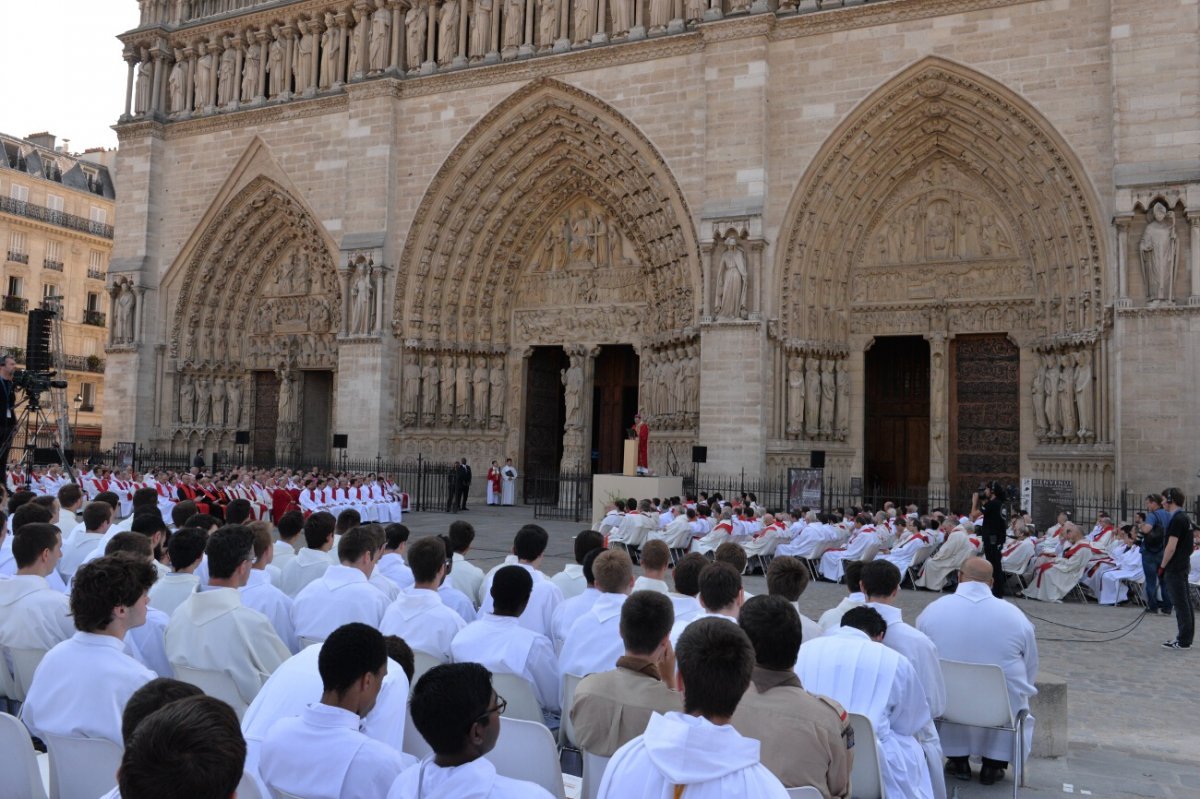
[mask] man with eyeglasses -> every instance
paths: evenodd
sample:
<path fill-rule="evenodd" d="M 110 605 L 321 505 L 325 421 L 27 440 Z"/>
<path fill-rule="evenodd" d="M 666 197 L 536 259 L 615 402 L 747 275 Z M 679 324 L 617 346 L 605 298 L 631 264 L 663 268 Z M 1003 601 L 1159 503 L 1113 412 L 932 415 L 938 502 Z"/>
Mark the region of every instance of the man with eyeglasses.
<path fill-rule="evenodd" d="M 426 672 L 417 682 L 412 691 L 410 705 L 413 723 L 435 753 L 399 775 L 387 795 L 387 799 L 426 799 L 467 796 L 479 799 L 551 799 L 551 794 L 536 784 L 499 775 L 494 765 L 484 756 L 494 748 L 501 732 L 501 717 L 508 703 L 492 689 L 490 672 L 479 663 L 440 664 Z"/>
<path fill-rule="evenodd" d="M 209 569 L 209 583 L 205 589 L 188 597 L 175 611 L 166 630 L 166 654 L 172 665 L 223 672 L 233 679 L 244 702 L 251 702 L 265 681 L 291 654 L 265 615 L 242 605 L 239 589 L 246 585 L 256 559 L 253 552 L 254 534 L 247 526 L 229 525 L 217 530 L 210 536 L 205 550 Z"/>

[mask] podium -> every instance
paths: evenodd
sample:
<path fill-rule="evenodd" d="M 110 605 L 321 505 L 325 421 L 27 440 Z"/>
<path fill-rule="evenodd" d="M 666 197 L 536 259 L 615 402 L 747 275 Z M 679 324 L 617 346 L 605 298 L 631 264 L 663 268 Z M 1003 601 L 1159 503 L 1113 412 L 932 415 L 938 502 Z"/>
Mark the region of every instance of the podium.
<path fill-rule="evenodd" d="M 629 477 L 637 476 L 637 461 L 638 439 L 627 439 L 624 442 L 622 475 Z"/>

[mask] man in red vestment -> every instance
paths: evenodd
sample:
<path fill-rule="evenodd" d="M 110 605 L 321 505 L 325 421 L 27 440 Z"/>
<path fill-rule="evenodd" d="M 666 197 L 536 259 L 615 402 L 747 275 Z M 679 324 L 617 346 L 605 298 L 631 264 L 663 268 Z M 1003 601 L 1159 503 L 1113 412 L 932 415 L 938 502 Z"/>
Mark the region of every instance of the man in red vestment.
<path fill-rule="evenodd" d="M 647 425 L 643 420 L 640 414 L 634 416 L 634 429 L 636 433 L 638 442 L 637 457 L 637 471 L 639 475 L 648 473 L 648 451 L 649 429 Z"/>

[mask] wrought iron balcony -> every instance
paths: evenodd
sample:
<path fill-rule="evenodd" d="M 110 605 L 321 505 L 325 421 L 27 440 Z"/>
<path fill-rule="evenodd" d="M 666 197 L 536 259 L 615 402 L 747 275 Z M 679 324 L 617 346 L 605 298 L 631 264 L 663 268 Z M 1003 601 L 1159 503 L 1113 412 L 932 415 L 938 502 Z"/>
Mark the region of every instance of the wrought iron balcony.
<path fill-rule="evenodd" d="M 95 310 L 84 310 L 83 315 L 83 324 L 101 327 L 106 326 L 106 315 L 104 312 Z"/>
<path fill-rule="evenodd" d="M 15 313 L 26 314 L 28 310 L 28 300 L 17 296 L 5 295 L 0 306 L 2 310 Z"/>
<path fill-rule="evenodd" d="M 90 268 L 87 271 L 87 278 L 99 280 L 103 281 L 106 280 L 106 273 L 103 271 Z"/>
<path fill-rule="evenodd" d="M 29 260 L 29 255 L 26 253 L 21 253 L 10 250 L 7 253 L 7 260 L 15 263 L 28 264 Z"/>
<path fill-rule="evenodd" d="M 43 268 L 59 272 L 64 272 L 64 266 L 63 262 L 46 258 L 43 262 Z"/>
<path fill-rule="evenodd" d="M 26 202 L 16 200 L 6 197 L 0 197 L 0 211 L 60 226 L 69 229 L 87 233 L 109 239 L 113 238 L 113 225 L 98 223 L 86 218 Z M 27 254 L 26 259 L 23 263 L 27 263 Z"/>
<path fill-rule="evenodd" d="M 98 356 L 64 355 L 64 365 L 67 370 L 76 371 L 83 371 L 97 373 L 103 373 L 105 366 L 104 360 Z"/>

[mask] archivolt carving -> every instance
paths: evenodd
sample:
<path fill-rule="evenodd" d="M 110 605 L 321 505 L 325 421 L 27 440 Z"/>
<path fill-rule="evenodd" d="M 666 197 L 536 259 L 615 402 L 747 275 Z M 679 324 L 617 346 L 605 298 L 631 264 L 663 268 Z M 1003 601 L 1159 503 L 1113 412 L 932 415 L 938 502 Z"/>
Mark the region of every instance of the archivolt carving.
<path fill-rule="evenodd" d="M 521 277 L 530 261 L 559 258 L 545 251 L 547 220 L 580 211 L 579 197 L 586 197 L 592 231 L 583 230 L 576 251 L 565 253 L 561 265 L 596 261 L 584 251 L 597 248 L 595 216 L 620 235 L 620 254 L 608 240 L 612 269 L 638 269 L 642 302 L 665 311 L 646 316 L 644 334 L 686 327 L 696 315 L 691 287 L 699 283 L 698 250 L 689 212 L 668 168 L 647 140 L 612 108 L 588 94 L 555 81 L 538 81 L 513 95 L 482 119 L 443 164 L 418 210 L 401 260 L 395 304 L 396 331 L 415 339 L 505 344 Z"/>
<path fill-rule="evenodd" d="M 1092 211 L 1096 201 L 1077 159 L 1039 114 L 1004 87 L 968 69 L 931 57 L 906 71 L 862 103 L 822 148 L 796 192 L 787 215 L 779 272 L 780 316 L 788 337 L 837 340 L 862 323 L 849 308 L 855 297 L 851 287 L 867 277 L 853 272 L 860 263 L 952 263 L 965 259 L 998 259 L 999 278 L 1014 279 L 1011 263 L 1024 264 L 1033 286 L 1033 330 L 1042 337 L 1095 329 L 1102 324 L 1104 295 L 1102 246 Z M 989 297 L 1028 296 L 1026 281 L 990 287 Z M 972 289 L 955 277 L 947 288 L 961 293 Z"/>

